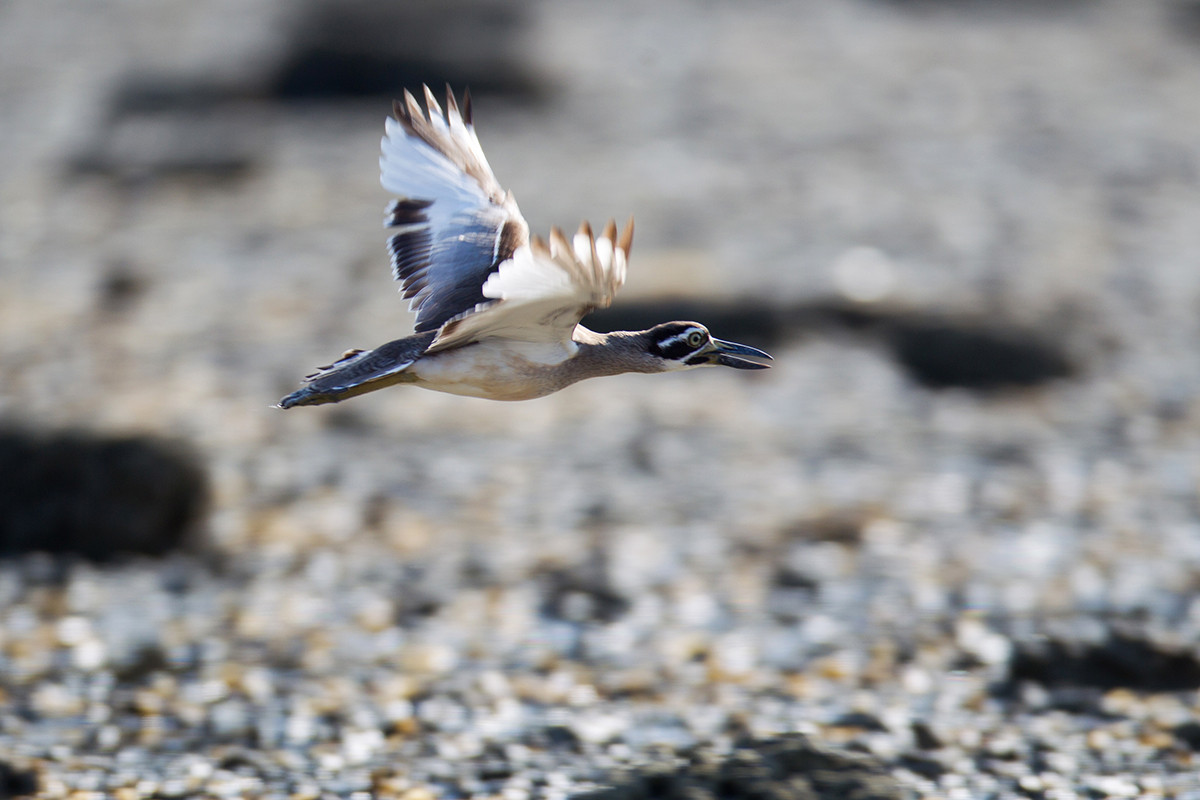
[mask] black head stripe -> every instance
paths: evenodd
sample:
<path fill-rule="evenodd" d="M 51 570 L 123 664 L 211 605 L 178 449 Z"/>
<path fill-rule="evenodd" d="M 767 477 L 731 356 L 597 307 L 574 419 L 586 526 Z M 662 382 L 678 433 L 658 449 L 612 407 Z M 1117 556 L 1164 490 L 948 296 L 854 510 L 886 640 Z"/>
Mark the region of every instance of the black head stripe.
<path fill-rule="evenodd" d="M 674 339 L 659 343 L 659 355 L 664 358 L 671 360 L 680 360 L 691 354 L 696 349 L 688 343 L 684 337 Z"/>
<path fill-rule="evenodd" d="M 668 323 L 656 327 L 653 331 L 653 337 L 649 348 L 651 353 L 662 358 L 670 360 L 682 360 L 696 351 L 698 347 L 688 342 L 689 337 L 699 329 L 695 325 L 683 323 Z"/>

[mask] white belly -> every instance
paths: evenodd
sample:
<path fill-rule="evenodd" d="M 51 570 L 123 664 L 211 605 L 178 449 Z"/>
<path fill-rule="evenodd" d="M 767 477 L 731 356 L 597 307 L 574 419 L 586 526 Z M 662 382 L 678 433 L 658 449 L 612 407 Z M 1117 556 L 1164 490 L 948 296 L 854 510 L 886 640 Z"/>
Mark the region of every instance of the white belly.
<path fill-rule="evenodd" d="M 454 394 L 497 400 L 522 400 L 540 397 L 558 390 L 572 382 L 559 367 L 575 353 L 556 343 L 532 343 L 493 339 L 483 341 L 464 347 L 425 356 L 406 371 L 416 376 L 416 383 L 424 388 Z"/>

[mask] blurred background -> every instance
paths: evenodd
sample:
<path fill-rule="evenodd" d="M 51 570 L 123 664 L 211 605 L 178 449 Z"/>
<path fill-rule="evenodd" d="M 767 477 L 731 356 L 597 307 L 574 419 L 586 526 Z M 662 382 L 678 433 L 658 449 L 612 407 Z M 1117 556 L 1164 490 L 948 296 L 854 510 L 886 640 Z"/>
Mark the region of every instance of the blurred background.
<path fill-rule="evenodd" d="M 679 770 L 686 753 L 802 732 L 883 796 L 1077 791 L 1185 796 L 1199 745 L 1200 587 L 1200 4 L 1187 0 L 808 0 L 793 2 L 369 2 L 8 0 L 0 5 L 0 782 L 7 792 L 255 793 L 561 797 L 609 785 L 607 796 L 667 796 L 700 773 L 655 790 L 629 776 L 648 761 Z M 534 231 L 637 217 L 630 279 L 614 307 L 587 322 L 602 331 L 688 318 L 777 356 L 771 372 L 704 371 L 588 381 L 541 400 L 507 405 L 397 387 L 340 405 L 283 412 L 270 407 L 316 364 L 408 334 L 412 319 L 388 275 L 376 158 L 391 98 L 425 83 L 472 89 L 477 131 L 499 181 L 514 192 Z"/>

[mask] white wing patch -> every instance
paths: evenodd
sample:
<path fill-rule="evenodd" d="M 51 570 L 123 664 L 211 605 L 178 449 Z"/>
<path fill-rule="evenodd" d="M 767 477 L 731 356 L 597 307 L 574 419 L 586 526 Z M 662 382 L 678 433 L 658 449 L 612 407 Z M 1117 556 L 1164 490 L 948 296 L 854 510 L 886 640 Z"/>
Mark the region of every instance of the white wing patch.
<path fill-rule="evenodd" d="M 446 323 L 429 349 L 430 353 L 459 346 L 488 337 L 499 337 L 528 342 L 557 342 L 570 350 L 572 332 L 582 317 L 592 310 L 610 305 L 617 291 L 624 282 L 633 233 L 632 218 L 618 237 L 615 222 L 610 221 L 599 238 L 585 221 L 571 242 L 555 227 L 548 242 L 536 238 L 518 248 L 483 285 L 482 292 L 487 300 Z"/>

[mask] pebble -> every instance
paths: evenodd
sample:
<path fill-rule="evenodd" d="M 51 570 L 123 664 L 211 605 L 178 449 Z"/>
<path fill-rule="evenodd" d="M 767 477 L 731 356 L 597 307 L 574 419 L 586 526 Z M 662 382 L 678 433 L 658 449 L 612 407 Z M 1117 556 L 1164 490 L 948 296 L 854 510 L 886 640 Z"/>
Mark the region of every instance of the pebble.
<path fill-rule="evenodd" d="M 650 256 L 693 234 L 714 263 L 740 264 L 735 296 L 814 306 L 832 292 L 845 309 L 1042 319 L 1087 368 L 1055 383 L 1005 395 L 920 389 L 867 330 L 816 330 L 774 342 L 771 373 L 612 377 L 527 405 L 489 404 L 398 389 L 331 410 L 269 411 L 282 386 L 335 341 L 399 336 L 405 324 L 386 285 L 347 277 L 369 251 L 357 212 L 379 201 L 346 143 L 363 132 L 334 109 L 318 125 L 280 124 L 277 153 L 237 188 L 141 182 L 133 190 L 37 173 L 62 161 L 61 112 L 90 96 L 85 118 L 106 119 L 112 67 L 65 27 L 47 40 L 34 3 L 13 9 L 0 36 L 24 68 L 0 87 L 29 130 L 5 139 L 0 207 L 7 283 L 0 295 L 0 418 L 59 429 L 81 426 L 191 438 L 211 477 L 208 549 L 96 566 L 27 554 L 0 562 L 0 788 L 34 780 L 40 797 L 493 798 L 512 800 L 667 798 L 671 785 L 706 798 L 740 769 L 809 759 L 842 765 L 880 797 L 1197 797 L 1195 731 L 1200 602 L 1190 596 L 1200 564 L 1194 493 L 1200 482 L 1200 388 L 1196 212 L 1196 74 L 1185 47 L 1148 12 L 1110 2 L 1054 11 L 878 8 L 840 0 L 812 6 L 803 30 L 767 6 L 712 7 L 677 30 L 667 17 L 546 5 L 540 22 L 575 64 L 546 108 L 495 110 L 488 143 L 532 187 L 521 202 L 553 211 L 559 172 L 603 195 L 640 197 Z M 170 64 L 178 35 L 83 9 L 54 22 L 100 41 L 118 29 Z M 123 311 L 94 312 L 95 282 L 110 257 L 130 262 L 146 284 Z M 698 128 L 684 96 L 639 94 L 641 85 L 679 85 L 665 70 L 693 76 L 725 99 Z M 579 42 L 622 40 L 643 76 L 633 82 Z M 1000 40 L 984 66 L 963 48 L 931 72 L 910 54 Z M 582 122 L 594 126 L 591 160 L 562 151 Z M 620 139 L 619 130 L 656 130 L 651 142 Z M 1139 645 L 1137 664 L 1119 660 L 1128 641 Z M 1059 663 L 1033 663 L 1048 641 Z"/>

